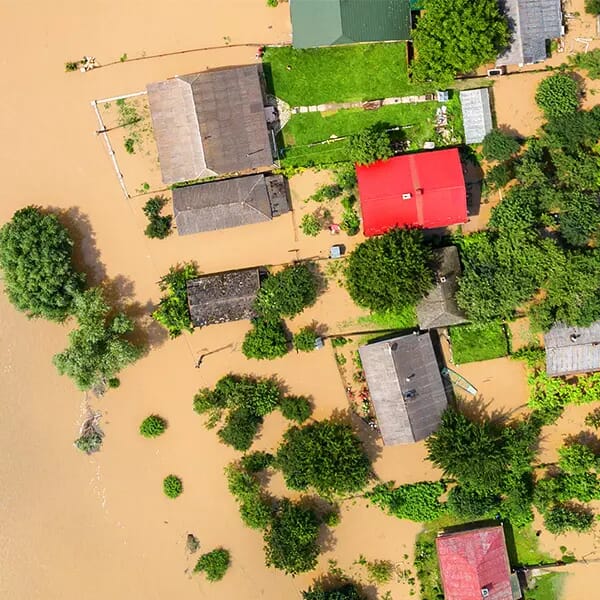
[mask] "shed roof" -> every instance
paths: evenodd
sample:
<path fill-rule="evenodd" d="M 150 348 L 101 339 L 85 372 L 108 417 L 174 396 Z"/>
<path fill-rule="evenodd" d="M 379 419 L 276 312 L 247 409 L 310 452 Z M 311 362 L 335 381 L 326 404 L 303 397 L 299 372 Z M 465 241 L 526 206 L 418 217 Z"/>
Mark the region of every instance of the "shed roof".
<path fill-rule="evenodd" d="M 213 181 L 173 189 L 173 207 L 178 233 L 184 235 L 228 228 L 268 221 L 274 216 L 289 211 L 285 184 L 282 176 L 268 176 L 259 174 L 243 177 Z"/>
<path fill-rule="evenodd" d="M 504 535 L 503 527 L 499 525 L 452 533 L 443 533 L 437 537 L 436 544 L 445 600 L 483 600 L 483 590 L 487 589 L 486 599 L 491 600 L 513 600 L 513 595 L 510 576 L 510 568 Z"/>
<path fill-rule="evenodd" d="M 508 18 L 512 37 L 510 46 L 496 61 L 497 66 L 530 64 L 542 61 L 547 58 L 546 41 L 561 36 L 562 22 L 561 0 L 504 0 L 505 11 Z"/>
<path fill-rule="evenodd" d="M 574 327 L 556 323 L 544 336 L 546 355 L 546 366 L 547 374 L 551 376 L 559 376 L 600 370 L 600 320 L 587 327 Z"/>
<path fill-rule="evenodd" d="M 442 414 L 447 406 L 447 400 L 430 334 L 426 332 L 421 334 L 410 334 L 360 347 L 359 352 L 383 441 L 387 445 L 410 443 L 424 439 L 438 428 Z"/>
<path fill-rule="evenodd" d="M 356 168 L 365 235 L 369 236 L 381 234 L 396 226 L 421 227 L 429 229 L 467 222 L 466 188 L 459 153 L 456 148 L 446 149 L 398 156 L 385 161 L 379 161 L 367 166 L 357 166 Z"/>
<path fill-rule="evenodd" d="M 253 304 L 260 286 L 260 278 L 259 269 L 249 269 L 225 272 L 203 276 L 187 282 L 187 294 L 190 313 L 193 324 L 198 327 L 213 324 L 250 318 L 254 317 Z"/>
<path fill-rule="evenodd" d="M 304 48 L 363 42 L 406 40 L 410 39 L 410 0 L 322 0 L 290 0 L 290 7 L 293 35 L 293 47 Z"/>
<path fill-rule="evenodd" d="M 166 184 L 188 181 L 243 170 L 269 166 L 273 164 L 273 157 L 264 109 L 264 97 L 260 71 L 257 65 L 226 68 L 186 75 L 147 85 L 148 96 L 163 179 Z"/>
<path fill-rule="evenodd" d="M 477 88 L 479 89 L 466 90 L 460 92 L 460 97 L 466 144 L 481 143 L 486 135 L 491 131 L 493 127 L 489 92 L 489 88 Z"/>
<path fill-rule="evenodd" d="M 460 324 L 468 321 L 456 302 L 455 295 L 458 288 L 458 278 L 461 273 L 461 266 L 458 251 L 455 246 L 449 246 L 434 251 L 436 278 L 436 286 L 419 303 L 416 308 L 419 325 L 421 329 L 430 329 Z"/>

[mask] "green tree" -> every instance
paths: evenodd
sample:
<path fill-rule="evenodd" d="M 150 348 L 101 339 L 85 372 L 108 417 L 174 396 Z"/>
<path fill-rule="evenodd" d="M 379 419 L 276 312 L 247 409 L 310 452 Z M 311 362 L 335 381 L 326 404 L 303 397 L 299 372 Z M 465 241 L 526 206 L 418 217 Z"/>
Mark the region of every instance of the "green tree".
<path fill-rule="evenodd" d="M 157 437 L 163 434 L 166 429 L 167 425 L 166 420 L 161 417 L 157 415 L 149 415 L 141 424 L 139 430 L 141 435 L 147 438 Z"/>
<path fill-rule="evenodd" d="M 520 145 L 518 141 L 501 130 L 497 129 L 493 129 L 484 137 L 482 150 L 483 155 L 487 160 L 506 161 L 515 155 L 520 150 Z"/>
<path fill-rule="evenodd" d="M 302 592 L 302 600 L 362 600 L 363 597 L 355 584 L 351 583 L 347 583 L 345 584 L 326 589 L 319 585 L 315 585 L 307 590 Z"/>
<path fill-rule="evenodd" d="M 208 581 L 213 582 L 221 580 L 224 576 L 230 565 L 230 551 L 220 548 L 211 551 L 200 556 L 194 568 L 194 573 L 203 572 L 205 573 Z"/>
<path fill-rule="evenodd" d="M 536 92 L 535 99 L 537 104 L 543 111 L 547 118 L 552 118 L 561 117 L 575 112 L 579 107 L 579 87 L 574 78 L 567 74 L 561 73 L 557 73 L 548 77 L 541 81 Z"/>
<path fill-rule="evenodd" d="M 585 11 L 589 14 L 596 15 L 600 14 L 600 0 L 585 0 Z"/>
<path fill-rule="evenodd" d="M 433 272 L 430 264 L 432 257 L 431 249 L 424 244 L 422 231 L 414 229 L 394 229 L 381 236 L 373 237 L 358 245 L 349 257 L 345 275 L 347 288 L 353 300 L 359 305 L 374 311 L 398 311 L 417 302 L 430 290 L 433 284 Z"/>
<path fill-rule="evenodd" d="M 413 77 L 419 81 L 433 81 L 443 83 L 451 82 L 458 73 L 467 73 L 475 70 L 482 64 L 494 61 L 500 52 L 509 45 L 509 32 L 507 20 L 501 13 L 498 4 L 495 0 L 479 0 L 475 2 L 467 0 L 425 0 L 424 11 L 419 18 L 413 34 L 416 58 L 413 68 Z"/>
<path fill-rule="evenodd" d="M 496 494 L 483 492 L 462 485 L 458 485 L 450 490 L 448 497 L 447 506 L 449 511 L 458 518 L 465 519 L 476 519 L 494 515 L 498 511 L 500 504 L 501 497 Z"/>
<path fill-rule="evenodd" d="M 319 552 L 318 540 L 319 528 L 319 520 L 311 509 L 303 507 L 284 498 L 280 504 L 270 525 L 264 535 L 266 563 L 269 566 L 282 570 L 287 574 L 294 575 L 314 569 L 316 565 Z"/>
<path fill-rule="evenodd" d="M 318 337 L 313 327 L 307 326 L 298 331 L 293 337 L 293 343 L 295 350 L 305 352 L 310 352 L 315 350 L 316 348 L 315 344 Z"/>
<path fill-rule="evenodd" d="M 283 416 L 287 419 L 296 422 L 300 424 L 306 421 L 312 414 L 312 408 L 309 399 L 303 396 L 285 396 L 281 402 L 280 408 Z"/>
<path fill-rule="evenodd" d="M 445 492 L 445 486 L 440 482 L 420 482 L 394 487 L 394 481 L 378 485 L 364 496 L 370 501 L 398 518 L 411 520 L 417 522 L 425 522 L 439 518 L 445 511 L 445 506 L 439 501 L 439 497 Z"/>
<path fill-rule="evenodd" d="M 273 511 L 270 505 L 269 499 L 261 492 L 260 484 L 252 474 L 241 468 L 236 465 L 229 465 L 226 469 L 228 488 L 239 504 L 240 515 L 245 525 L 250 528 L 260 530 L 265 530 L 271 522 L 273 517 Z"/>
<path fill-rule="evenodd" d="M 559 456 L 559 465 L 561 469 L 570 474 L 580 474 L 595 469 L 598 464 L 598 460 L 594 452 L 588 446 L 578 443 L 574 443 L 569 445 L 563 446 L 558 450 Z"/>
<path fill-rule="evenodd" d="M 271 360 L 284 356 L 288 351 L 288 344 L 285 330 L 282 321 L 278 319 L 267 319 L 259 317 L 253 320 L 253 324 L 250 330 L 246 335 L 242 347 L 242 352 L 248 358 L 254 358 L 260 360 L 264 359 Z"/>
<path fill-rule="evenodd" d="M 245 451 L 249 449 L 259 428 L 263 422 L 263 418 L 244 407 L 231 410 L 226 417 L 224 426 L 218 432 L 218 436 L 221 441 L 239 451 Z"/>
<path fill-rule="evenodd" d="M 502 188 L 508 184 L 513 177 L 514 173 L 512 165 L 508 163 L 500 163 L 491 167 L 485 175 L 485 182 L 487 186 L 493 190 L 496 190 Z"/>
<path fill-rule="evenodd" d="M 251 474 L 265 470 L 272 465 L 275 457 L 270 453 L 259 451 L 255 451 L 243 456 L 240 462 L 242 469 Z"/>
<path fill-rule="evenodd" d="M 167 204 L 167 199 L 161 196 L 156 196 L 149 199 L 143 207 L 143 211 L 149 220 L 149 222 L 145 230 L 145 235 L 150 238 L 163 239 L 169 235 L 171 231 L 171 227 L 172 219 L 171 215 L 161 215 L 162 208 Z"/>
<path fill-rule="evenodd" d="M 380 160 L 385 160 L 393 156 L 393 152 L 389 135 L 381 126 L 371 126 L 350 137 L 349 142 L 349 155 L 352 162 L 361 165 L 368 165 Z"/>
<path fill-rule="evenodd" d="M 29 206 L 16 212 L 10 221 L 0 229 L 0 268 L 3 273 L 3 285 L 10 301 L 16 308 L 31 317 L 41 317 L 55 321 L 63 321 L 73 310 L 74 297 L 82 290 L 85 278 L 82 274 L 76 272 L 72 263 L 73 242 L 67 231 L 60 223 L 56 215 L 44 213 L 40 207 Z"/>
<path fill-rule="evenodd" d="M 315 213 L 304 214 L 301 220 L 300 228 L 304 234 L 311 237 L 315 237 L 322 231 L 323 227 L 322 223 Z"/>
<path fill-rule="evenodd" d="M 369 460 L 362 447 L 361 443 L 349 425 L 333 420 L 327 420 L 310 424 L 303 427 L 293 427 L 286 432 L 277 453 L 277 463 L 289 488 L 296 490 L 305 490 L 311 487 L 323 496 L 353 493 L 362 490 L 367 482 L 370 470 Z"/>
<path fill-rule="evenodd" d="M 564 533 L 565 531 L 572 530 L 579 532 L 584 532 L 589 530 L 592 526 L 594 519 L 593 514 L 582 506 L 574 504 L 568 505 L 557 505 L 547 511 L 544 517 L 544 523 L 547 530 L 556 535 Z"/>
<path fill-rule="evenodd" d="M 177 497 L 182 493 L 183 489 L 183 485 L 181 479 L 175 475 L 171 474 L 164 478 L 163 483 L 163 491 L 166 496 L 173 499 Z"/>
<path fill-rule="evenodd" d="M 142 349 L 127 340 L 125 336 L 133 330 L 133 323 L 123 312 L 110 317 L 111 309 L 105 301 L 100 288 L 92 288 L 74 298 L 74 311 L 79 326 L 69 334 L 69 347 L 54 357 L 53 361 L 60 374 L 70 376 L 81 390 L 88 390 L 97 387 L 104 388 L 108 380 L 115 377 L 121 370 L 142 356 Z"/>

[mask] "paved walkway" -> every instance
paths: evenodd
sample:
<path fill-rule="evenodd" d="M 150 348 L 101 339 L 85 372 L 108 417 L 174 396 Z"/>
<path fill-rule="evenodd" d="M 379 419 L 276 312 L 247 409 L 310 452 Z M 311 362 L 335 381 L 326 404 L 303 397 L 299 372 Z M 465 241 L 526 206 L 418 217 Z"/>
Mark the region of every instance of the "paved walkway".
<path fill-rule="evenodd" d="M 394 97 L 377 100 L 339 103 L 330 103 L 315 105 L 294 107 L 290 109 L 292 114 L 296 114 L 314 112 L 322 112 L 335 111 L 345 109 L 359 108 L 368 109 L 376 109 L 382 106 L 401 104 L 412 104 L 433 101 L 437 100 L 437 94 L 427 94 L 418 96 Z"/>

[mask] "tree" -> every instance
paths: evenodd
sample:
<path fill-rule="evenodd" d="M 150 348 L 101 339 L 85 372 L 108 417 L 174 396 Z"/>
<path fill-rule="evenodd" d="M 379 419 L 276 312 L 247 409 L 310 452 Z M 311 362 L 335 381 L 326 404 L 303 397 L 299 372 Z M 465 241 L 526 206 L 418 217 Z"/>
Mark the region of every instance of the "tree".
<path fill-rule="evenodd" d="M 468 0 L 426 0 L 422 13 L 413 32 L 416 58 L 413 68 L 413 77 L 419 81 L 451 82 L 458 73 L 467 73 L 475 70 L 484 63 L 493 62 L 501 51 L 507 47 L 510 39 L 507 20 L 500 12 L 498 4 L 495 0 L 479 0 L 475 2 Z"/>
<path fill-rule="evenodd" d="M 357 586 L 352 583 L 343 584 L 343 585 L 327 589 L 326 589 L 319 585 L 312 587 L 307 590 L 302 592 L 302 600 L 362 600 L 362 596 Z"/>
<path fill-rule="evenodd" d="M 60 223 L 56 215 L 44 213 L 40 207 L 29 206 L 16 212 L 10 221 L 0 229 L 0 267 L 3 272 L 3 283 L 10 302 L 19 310 L 31 317 L 41 317 L 55 321 L 63 321 L 73 310 L 74 297 L 82 290 L 85 279 L 84 275 L 76 272 L 72 263 L 73 242 L 67 231 Z"/>
<path fill-rule="evenodd" d="M 367 482 L 370 470 L 370 464 L 360 442 L 349 425 L 332 420 L 327 420 L 300 427 L 293 427 L 286 432 L 277 453 L 277 463 L 289 488 L 296 490 L 305 490 L 311 487 L 323 496 L 353 493 L 362 490 Z"/>
<path fill-rule="evenodd" d="M 600 14 L 600 0 L 585 0 L 585 11 L 589 14 L 596 15 Z"/>
<path fill-rule="evenodd" d="M 539 85 L 535 97 L 536 102 L 543 111 L 547 118 L 555 118 L 564 116 L 575 112 L 579 107 L 579 87 L 574 78 L 569 75 L 562 73 L 557 73 L 545 78 Z"/>
<path fill-rule="evenodd" d="M 293 317 L 302 312 L 305 308 L 314 304 L 317 297 L 317 280 L 310 266 L 304 262 L 286 267 L 281 271 L 266 278 L 257 294 L 255 308 L 259 315 L 273 319 L 281 317 Z"/>
<path fill-rule="evenodd" d="M 373 237 L 358 245 L 349 257 L 346 272 L 346 284 L 351 297 L 359 305 L 375 311 L 398 311 L 417 302 L 430 290 L 433 284 L 433 273 L 430 263 L 432 259 L 431 249 L 424 244 L 422 231 L 414 229 L 394 229 L 381 236 Z"/>
<path fill-rule="evenodd" d="M 145 235 L 150 238 L 155 238 L 162 239 L 168 236 L 171 231 L 171 226 L 172 218 L 170 214 L 164 216 L 160 214 L 168 199 L 161 196 L 157 196 L 149 199 L 143 207 L 143 211 L 149 220 L 149 223 L 145 230 Z"/>
<path fill-rule="evenodd" d="M 175 475 L 171 474 L 164 478 L 163 483 L 163 490 L 165 495 L 170 498 L 173 499 L 179 496 L 183 492 L 183 487 L 181 479 Z"/>
<path fill-rule="evenodd" d="M 249 449 L 259 428 L 263 421 L 263 418 L 245 407 L 242 407 L 231 410 L 228 414 L 225 420 L 225 424 L 218 432 L 218 436 L 221 441 L 239 451 L 245 451 Z"/>
<path fill-rule="evenodd" d="M 557 505 L 547 511 L 544 516 L 544 523 L 547 530 L 556 535 L 564 533 L 565 531 L 572 530 L 580 532 L 588 531 L 592 526 L 594 519 L 593 514 L 580 505 L 572 504 L 568 505 Z"/>
<path fill-rule="evenodd" d="M 493 129 L 484 137 L 482 150 L 485 160 L 507 161 L 519 151 L 520 145 L 518 141 L 504 132 L 498 129 Z"/>
<path fill-rule="evenodd" d="M 157 415 L 149 415 L 141 424 L 139 430 L 141 435 L 147 438 L 157 437 L 163 434 L 166 429 L 167 425 L 166 420 L 161 417 Z"/>
<path fill-rule="evenodd" d="M 62 352 L 54 356 L 53 362 L 61 375 L 67 375 L 73 379 L 80 390 L 89 390 L 95 387 L 104 388 L 107 380 L 113 378 L 124 368 L 138 359 L 142 354 L 143 350 L 126 339 L 126 335 L 134 329 L 133 323 L 123 312 L 110 317 L 111 309 L 105 301 L 101 288 L 92 288 L 74 298 L 74 311 L 79 326 L 69 334 L 69 347 Z"/>
<path fill-rule="evenodd" d="M 458 518 L 473 519 L 481 518 L 487 516 L 491 516 L 498 511 L 500 504 L 500 497 L 496 494 L 487 493 L 461 485 L 456 485 L 450 492 L 448 496 L 447 506 L 449 511 Z"/>
<path fill-rule="evenodd" d="M 587 472 L 596 468 L 599 464 L 598 459 L 593 451 L 588 446 L 578 443 L 572 444 L 559 448 L 559 465 L 562 470 L 573 475 Z"/>
<path fill-rule="evenodd" d="M 200 556 L 194 568 L 194 573 L 203 572 L 205 573 L 208 581 L 213 582 L 221 580 L 224 576 L 230 565 L 230 552 L 222 548 L 219 548 L 211 551 Z"/>
<path fill-rule="evenodd" d="M 312 413 L 312 408 L 309 399 L 303 396 L 286 396 L 282 399 L 280 407 L 282 415 L 287 419 L 296 422 L 300 424 L 306 421 Z"/>
<path fill-rule="evenodd" d="M 285 330 L 281 319 L 267 319 L 258 317 L 252 321 L 252 328 L 246 335 L 242 347 L 242 352 L 248 358 L 254 358 L 260 360 L 265 359 L 272 360 L 284 356 L 288 351 L 288 344 Z"/>
<path fill-rule="evenodd" d="M 380 160 L 385 160 L 393 156 L 393 152 L 389 135 L 386 130 L 379 126 L 371 126 L 350 137 L 349 142 L 349 154 L 351 162 L 361 165 L 368 165 Z"/>
<path fill-rule="evenodd" d="M 227 467 L 226 472 L 228 484 L 228 488 L 239 504 L 240 515 L 245 525 L 250 528 L 260 530 L 265 530 L 271 522 L 273 517 L 273 512 L 268 499 L 261 491 L 260 484 L 252 474 L 234 464 Z"/>
<path fill-rule="evenodd" d="M 293 336 L 293 344 L 296 351 L 309 352 L 316 350 L 316 345 L 317 335 L 313 327 L 309 326 L 303 328 Z"/>
<path fill-rule="evenodd" d="M 513 167 L 511 163 L 506 162 L 494 165 L 493 167 L 489 169 L 485 176 L 485 182 L 487 186 L 493 190 L 496 190 L 502 188 L 508 184 L 513 177 Z"/>
<path fill-rule="evenodd" d="M 319 521 L 312 510 L 293 503 L 287 499 L 283 499 L 280 504 L 270 525 L 264 535 L 266 564 L 283 571 L 288 574 L 293 575 L 311 570 L 315 568 L 319 551 L 318 541 Z"/>

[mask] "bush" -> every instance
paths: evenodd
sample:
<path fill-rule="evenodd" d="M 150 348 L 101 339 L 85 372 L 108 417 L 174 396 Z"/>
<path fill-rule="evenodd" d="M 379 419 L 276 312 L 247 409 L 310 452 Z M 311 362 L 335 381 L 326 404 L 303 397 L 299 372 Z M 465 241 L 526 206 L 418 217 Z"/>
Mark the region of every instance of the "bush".
<path fill-rule="evenodd" d="M 600 427 L 600 408 L 597 408 L 589 413 L 585 418 L 585 425 L 596 429 Z"/>
<path fill-rule="evenodd" d="M 329 527 L 334 527 L 338 526 L 341 522 L 341 514 L 338 506 L 335 506 L 330 512 L 326 513 L 323 518 L 323 522 Z"/>
<path fill-rule="evenodd" d="M 224 576 L 230 565 L 230 552 L 224 549 L 220 548 L 204 554 L 199 558 L 194 568 L 194 573 L 205 572 L 207 579 L 212 582 L 221 580 Z"/>
<path fill-rule="evenodd" d="M 163 481 L 163 488 L 164 494 L 168 497 L 173 499 L 179 496 L 183 492 L 183 487 L 181 479 L 175 475 L 171 474 L 166 477 Z"/>
<path fill-rule="evenodd" d="M 264 530 L 272 521 L 273 512 L 267 498 L 263 496 L 259 484 L 251 474 L 239 468 L 234 465 L 230 465 L 226 470 L 229 490 L 240 504 L 240 515 L 245 525 L 253 529 Z"/>
<path fill-rule="evenodd" d="M 288 351 L 288 344 L 285 331 L 281 320 L 275 319 L 258 318 L 253 320 L 252 324 L 252 328 L 246 335 L 242 347 L 243 354 L 248 358 L 254 358 L 258 360 L 266 359 L 271 360 L 284 356 Z"/>
<path fill-rule="evenodd" d="M 319 585 L 312 587 L 307 590 L 302 592 L 302 600 L 362 600 L 363 597 L 355 584 L 351 583 L 345 584 L 326 589 Z"/>
<path fill-rule="evenodd" d="M 311 352 L 316 349 L 316 345 L 317 335 L 312 327 L 308 326 L 301 329 L 298 333 L 294 334 L 293 338 L 293 342 L 294 348 L 298 351 L 307 352 Z"/>
<path fill-rule="evenodd" d="M 319 188 L 310 198 L 312 200 L 317 202 L 321 202 L 325 200 L 331 200 L 336 198 L 340 196 L 343 190 L 340 186 L 336 184 L 326 185 Z"/>
<path fill-rule="evenodd" d="M 508 184 L 513 177 L 513 172 L 512 165 L 505 163 L 501 163 L 492 167 L 485 175 L 485 183 L 490 189 L 495 190 L 502 188 Z"/>
<path fill-rule="evenodd" d="M 167 422 L 161 417 L 157 415 L 149 415 L 141 424 L 139 430 L 141 435 L 147 438 L 157 437 L 164 433 L 167 426 Z"/>
<path fill-rule="evenodd" d="M 370 471 L 370 464 L 360 442 L 349 425 L 331 420 L 327 420 L 301 427 L 293 427 L 286 432 L 277 453 L 277 463 L 289 488 L 296 490 L 305 490 L 313 487 L 319 494 L 326 496 L 358 492 L 366 485 Z"/>
<path fill-rule="evenodd" d="M 392 562 L 383 560 L 367 561 L 362 554 L 357 562 L 366 568 L 370 582 L 381 585 L 387 583 L 391 580 L 394 573 L 394 566 Z"/>
<path fill-rule="evenodd" d="M 281 400 L 280 408 L 283 416 L 287 419 L 296 422 L 300 424 L 307 420 L 312 415 L 312 408 L 309 399 L 303 396 L 286 396 Z"/>
<path fill-rule="evenodd" d="M 271 466 L 275 457 L 269 453 L 260 451 L 256 451 L 243 456 L 240 462 L 242 468 L 247 472 L 253 474 L 264 470 Z"/>
<path fill-rule="evenodd" d="M 383 235 L 373 237 L 358 245 L 349 257 L 346 272 L 347 288 L 353 300 L 360 306 L 376 311 L 398 311 L 417 302 L 430 290 L 433 284 L 433 272 L 430 265 L 432 254 L 430 248 L 424 244 L 422 231 L 414 229 L 394 229 Z"/>
<path fill-rule="evenodd" d="M 384 160 L 393 156 L 393 152 L 389 135 L 386 131 L 379 126 L 373 126 L 365 129 L 359 133 L 351 136 L 349 140 L 349 155 L 352 162 L 361 165 L 368 165 L 380 160 Z"/>
<path fill-rule="evenodd" d="M 411 520 L 417 522 L 424 522 L 436 519 L 445 512 L 445 506 L 439 501 L 439 497 L 445 492 L 445 486 L 440 482 L 421 482 L 403 485 L 395 488 L 393 481 L 378 485 L 365 495 L 371 502 L 397 518 Z"/>
<path fill-rule="evenodd" d="M 353 236 L 359 233 L 360 229 L 360 218 L 358 214 L 355 209 L 351 208 L 343 211 L 342 219 L 340 224 L 340 228 L 344 231 L 350 236 Z"/>
<path fill-rule="evenodd" d="M 218 431 L 218 436 L 222 442 L 230 446 L 239 451 L 245 451 L 249 449 L 259 428 L 262 423 L 263 419 L 246 408 L 237 408 L 230 411 L 226 419 L 225 426 Z"/>
<path fill-rule="evenodd" d="M 318 217 L 314 213 L 304 214 L 301 220 L 300 227 L 303 233 L 308 236 L 314 237 L 318 235 L 323 229 L 322 224 Z"/>
<path fill-rule="evenodd" d="M 97 431 L 87 431 L 80 436 L 74 443 L 79 450 L 88 454 L 91 454 L 100 450 L 103 440 L 102 434 Z"/>
<path fill-rule="evenodd" d="M 588 531 L 592 526 L 594 518 L 592 514 L 582 506 L 572 504 L 570 505 L 557 505 L 550 509 L 544 516 L 544 523 L 547 530 L 556 535 L 561 534 L 569 530 L 580 532 Z"/>
<path fill-rule="evenodd" d="M 447 505 L 450 512 L 458 518 L 475 519 L 487 516 L 493 516 L 494 512 L 497 512 L 500 504 L 500 496 L 483 492 L 459 485 L 452 488 L 448 496 Z"/>
<path fill-rule="evenodd" d="M 578 443 L 574 443 L 567 446 L 564 446 L 558 449 L 559 459 L 558 463 L 561 469 L 570 474 L 580 474 L 595 469 L 598 463 L 598 460 L 595 454 L 588 446 Z"/>
<path fill-rule="evenodd" d="M 575 112 L 579 107 L 579 87 L 576 81 L 569 75 L 562 73 L 557 73 L 548 77 L 541 82 L 538 87 L 535 98 L 537 104 L 544 112 L 547 118 L 552 118 L 565 116 Z"/>
<path fill-rule="evenodd" d="M 3 286 L 10 302 L 19 310 L 31 317 L 41 317 L 54 321 L 62 321 L 73 312 L 74 299 L 82 291 L 85 279 L 84 275 L 76 272 L 72 262 L 73 242 L 66 229 L 60 223 L 56 215 L 43 213 L 40 207 L 30 206 L 16 212 L 10 221 L 0 228 L 0 268 L 3 273 Z"/>
<path fill-rule="evenodd" d="M 482 151 L 485 160 L 507 161 L 519 151 L 520 146 L 519 142 L 499 129 L 494 129 L 484 137 Z"/>
<path fill-rule="evenodd" d="M 354 189 L 357 183 L 356 172 L 354 164 L 350 162 L 345 163 L 340 163 L 335 166 L 333 170 L 336 184 L 344 191 L 349 191 Z"/>
<path fill-rule="evenodd" d="M 596 15 L 600 14 L 600 0 L 585 0 L 585 11 L 589 14 Z"/>

